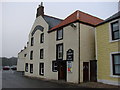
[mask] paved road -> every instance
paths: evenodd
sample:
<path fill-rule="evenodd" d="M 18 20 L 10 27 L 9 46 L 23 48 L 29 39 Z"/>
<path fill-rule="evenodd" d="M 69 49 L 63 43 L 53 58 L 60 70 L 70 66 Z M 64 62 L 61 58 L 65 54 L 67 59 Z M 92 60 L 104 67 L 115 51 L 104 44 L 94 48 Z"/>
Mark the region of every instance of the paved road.
<path fill-rule="evenodd" d="M 2 84 L 2 88 L 81 88 L 81 87 L 76 85 L 63 83 L 59 83 L 47 81 L 38 79 L 25 77 L 21 74 L 18 73 L 14 71 L 8 70 L 10 71 L 3 71 L 2 78 L 2 82 L 3 80 Z"/>

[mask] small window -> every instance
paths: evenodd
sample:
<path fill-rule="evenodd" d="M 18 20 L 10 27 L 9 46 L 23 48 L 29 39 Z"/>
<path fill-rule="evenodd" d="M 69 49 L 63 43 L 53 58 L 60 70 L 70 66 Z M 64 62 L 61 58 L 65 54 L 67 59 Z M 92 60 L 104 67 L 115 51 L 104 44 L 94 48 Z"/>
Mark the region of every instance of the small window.
<path fill-rule="evenodd" d="M 63 38 L 63 29 L 59 29 L 61 30 L 57 30 L 57 40 L 62 40 Z"/>
<path fill-rule="evenodd" d="M 30 64 L 30 73 L 33 73 L 33 64 Z"/>
<path fill-rule="evenodd" d="M 26 55 L 28 54 L 24 54 L 24 57 L 28 56 Z"/>
<path fill-rule="evenodd" d="M 120 37 L 119 32 L 120 34 L 119 29 L 119 22 L 117 21 L 113 23 L 111 23 L 112 36 L 112 40 L 115 40 L 120 39 Z"/>
<path fill-rule="evenodd" d="M 52 70 L 53 72 L 57 72 L 57 62 L 56 61 L 52 61 Z"/>
<path fill-rule="evenodd" d="M 118 54 L 114 54 L 112 55 L 113 63 L 113 75 L 120 75 L 120 53 Z"/>
<path fill-rule="evenodd" d="M 26 63 L 25 66 L 25 72 L 28 72 L 28 63 Z"/>
<path fill-rule="evenodd" d="M 34 59 L 33 58 L 33 51 L 31 51 L 30 54 L 30 60 Z"/>
<path fill-rule="evenodd" d="M 44 50 L 42 49 L 40 49 L 40 59 L 43 59 L 44 55 Z"/>
<path fill-rule="evenodd" d="M 39 70 L 39 75 L 44 75 L 44 63 L 40 63 L 39 67 L 40 65 Z"/>
<path fill-rule="evenodd" d="M 34 41 L 34 37 L 32 37 L 31 40 L 31 46 L 33 46 Z"/>
<path fill-rule="evenodd" d="M 40 42 L 43 43 L 44 43 L 44 33 L 42 33 L 40 38 Z"/>
<path fill-rule="evenodd" d="M 57 56 L 56 54 L 57 60 L 62 60 L 63 58 L 63 44 L 58 44 L 57 47 L 57 54 L 56 52 Z"/>

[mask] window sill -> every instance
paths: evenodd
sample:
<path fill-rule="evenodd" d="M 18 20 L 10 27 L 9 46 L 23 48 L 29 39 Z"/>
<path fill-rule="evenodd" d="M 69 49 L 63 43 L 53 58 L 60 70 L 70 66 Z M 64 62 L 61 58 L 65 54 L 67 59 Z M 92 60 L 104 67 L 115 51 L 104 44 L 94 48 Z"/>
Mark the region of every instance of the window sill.
<path fill-rule="evenodd" d="M 110 77 L 116 78 L 120 78 L 120 76 L 116 75 L 110 75 Z"/>
<path fill-rule="evenodd" d="M 120 39 L 116 40 L 111 40 L 108 42 L 112 42 L 110 43 L 120 41 Z"/>

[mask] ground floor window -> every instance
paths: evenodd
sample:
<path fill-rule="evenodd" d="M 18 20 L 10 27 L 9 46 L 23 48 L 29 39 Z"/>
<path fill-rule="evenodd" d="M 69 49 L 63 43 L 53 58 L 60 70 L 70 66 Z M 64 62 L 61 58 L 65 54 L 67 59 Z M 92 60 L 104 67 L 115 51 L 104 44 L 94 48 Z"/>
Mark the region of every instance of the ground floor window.
<path fill-rule="evenodd" d="M 30 64 L 30 73 L 33 73 L 33 64 Z"/>
<path fill-rule="evenodd" d="M 53 72 L 57 72 L 57 62 L 56 61 L 52 61 L 52 70 Z"/>
<path fill-rule="evenodd" d="M 120 53 L 116 54 L 112 54 L 112 58 L 113 70 L 113 75 L 120 75 Z"/>
<path fill-rule="evenodd" d="M 40 63 L 39 67 L 40 65 L 39 69 L 39 73 L 40 75 L 44 75 L 44 63 Z"/>
<path fill-rule="evenodd" d="M 26 63 L 25 66 L 25 71 L 28 72 L 28 63 Z"/>

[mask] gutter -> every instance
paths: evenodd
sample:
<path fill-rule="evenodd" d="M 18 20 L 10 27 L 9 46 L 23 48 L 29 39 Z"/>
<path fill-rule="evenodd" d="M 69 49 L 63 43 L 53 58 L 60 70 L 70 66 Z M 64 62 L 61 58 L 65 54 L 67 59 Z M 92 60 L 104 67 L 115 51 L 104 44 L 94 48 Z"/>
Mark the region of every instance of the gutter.
<path fill-rule="evenodd" d="M 80 84 L 80 21 L 78 24 L 78 41 L 79 39 L 78 44 L 78 76 L 79 74 L 78 79 L 78 84 Z"/>

